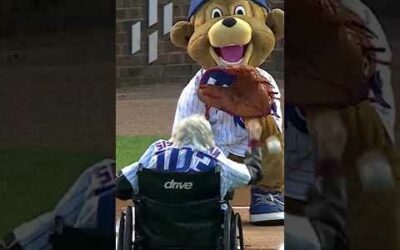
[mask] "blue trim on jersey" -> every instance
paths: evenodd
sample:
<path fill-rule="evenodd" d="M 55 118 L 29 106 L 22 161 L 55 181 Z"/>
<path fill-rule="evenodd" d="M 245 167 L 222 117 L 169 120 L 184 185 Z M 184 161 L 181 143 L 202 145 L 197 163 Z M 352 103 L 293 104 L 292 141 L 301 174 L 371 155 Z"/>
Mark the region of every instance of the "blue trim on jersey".
<path fill-rule="evenodd" d="M 278 113 L 278 108 L 276 102 L 273 102 L 271 106 L 271 111 L 272 115 L 278 118 L 281 118 L 279 114 Z"/>
<path fill-rule="evenodd" d="M 199 171 L 203 171 L 205 172 L 210 171 L 215 169 L 217 162 L 217 160 L 211 156 L 205 153 L 201 152 L 197 152 L 196 156 L 201 159 L 207 158 L 211 161 L 207 164 L 203 163 L 204 162 L 199 162 L 196 167 Z"/>
<path fill-rule="evenodd" d="M 187 149 L 186 156 L 185 154 L 185 159 L 183 168 L 178 169 L 182 172 L 186 172 L 189 168 L 190 169 L 191 164 L 194 152 L 192 149 Z"/>
<path fill-rule="evenodd" d="M 373 92 L 377 103 L 381 105 L 383 107 L 387 109 L 391 109 L 392 108 L 390 104 L 384 99 L 383 94 L 383 90 L 382 92 L 383 86 L 383 82 L 380 73 L 380 71 L 376 71 L 373 76 L 372 75 L 369 81 L 369 84 Z"/>
<path fill-rule="evenodd" d="M 169 171 L 174 172 L 177 168 L 179 154 L 180 150 L 176 148 L 173 148 L 171 151 L 169 162 L 169 166 L 168 169 Z"/>
<path fill-rule="evenodd" d="M 112 215 L 115 211 L 115 198 L 114 193 L 115 192 L 111 191 L 108 193 L 103 195 L 98 199 L 97 212 L 97 229 L 104 233 L 110 233 L 114 232 L 114 223 L 115 223 L 114 219 L 115 219 Z"/>
<path fill-rule="evenodd" d="M 156 165 L 156 169 L 160 171 L 163 171 L 164 170 L 165 160 L 165 151 L 161 151 L 163 152 L 158 152 L 157 156 Z M 143 165 L 146 166 L 148 165 Z"/>
<path fill-rule="evenodd" d="M 218 157 L 222 152 L 219 148 L 215 147 L 214 147 L 209 150 L 209 151 L 212 156 L 217 159 Z"/>
<path fill-rule="evenodd" d="M 245 124 L 243 118 L 239 116 L 233 116 L 233 118 L 235 126 L 239 126 L 244 129 L 245 129 Z"/>
<path fill-rule="evenodd" d="M 229 73 L 222 69 L 211 69 L 206 71 L 201 79 L 200 83 L 203 84 L 213 85 L 222 87 L 226 86 L 227 87 L 231 86 L 236 80 L 238 78 L 234 75 Z"/>

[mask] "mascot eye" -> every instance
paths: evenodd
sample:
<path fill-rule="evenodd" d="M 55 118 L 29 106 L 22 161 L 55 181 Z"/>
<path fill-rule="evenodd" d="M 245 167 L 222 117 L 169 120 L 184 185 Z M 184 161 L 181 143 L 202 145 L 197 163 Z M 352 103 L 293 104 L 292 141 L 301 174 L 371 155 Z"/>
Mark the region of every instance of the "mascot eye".
<path fill-rule="evenodd" d="M 217 18 L 222 16 L 222 11 L 218 8 L 214 8 L 216 9 L 213 9 L 211 14 L 212 18 Z"/>
<path fill-rule="evenodd" d="M 234 14 L 237 15 L 245 15 L 246 13 L 246 11 L 244 7 L 240 5 L 236 7 L 235 6 Z"/>

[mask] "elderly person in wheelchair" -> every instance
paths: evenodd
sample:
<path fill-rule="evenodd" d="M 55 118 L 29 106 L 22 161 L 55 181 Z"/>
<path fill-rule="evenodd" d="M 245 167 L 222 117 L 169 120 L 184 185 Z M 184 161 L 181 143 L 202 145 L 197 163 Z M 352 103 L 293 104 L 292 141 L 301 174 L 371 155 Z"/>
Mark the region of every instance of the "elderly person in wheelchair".
<path fill-rule="evenodd" d="M 235 214 L 229 204 L 229 200 L 234 189 L 243 186 L 256 183 L 262 178 L 261 161 L 261 149 L 257 146 L 251 147 L 243 164 L 237 163 L 227 158 L 215 145 L 210 124 L 204 117 L 196 115 L 183 119 L 170 140 L 160 140 L 152 144 L 138 161 L 122 169 L 117 179 L 117 185 L 116 197 L 123 200 L 133 199 L 135 205 L 134 218 L 130 207 L 121 217 L 118 242 L 118 249 L 180 249 L 184 250 L 195 249 L 201 250 L 222 249 L 244 249 L 243 238 L 239 213 Z M 259 138 L 261 131 L 261 127 L 254 126 L 248 129 L 250 139 Z"/>

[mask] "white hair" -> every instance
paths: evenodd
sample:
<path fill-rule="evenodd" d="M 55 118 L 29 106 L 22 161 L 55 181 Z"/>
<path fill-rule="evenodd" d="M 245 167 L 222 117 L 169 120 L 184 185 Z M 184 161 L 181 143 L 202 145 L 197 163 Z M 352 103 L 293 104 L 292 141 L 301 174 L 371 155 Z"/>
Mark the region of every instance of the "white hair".
<path fill-rule="evenodd" d="M 210 148 L 215 146 L 215 143 L 210 123 L 206 120 L 204 116 L 198 115 L 194 115 L 180 121 L 177 126 L 172 137 L 173 144 L 177 146 L 188 146 L 188 145 L 192 146 L 196 149 L 203 150 L 207 150 Z"/>

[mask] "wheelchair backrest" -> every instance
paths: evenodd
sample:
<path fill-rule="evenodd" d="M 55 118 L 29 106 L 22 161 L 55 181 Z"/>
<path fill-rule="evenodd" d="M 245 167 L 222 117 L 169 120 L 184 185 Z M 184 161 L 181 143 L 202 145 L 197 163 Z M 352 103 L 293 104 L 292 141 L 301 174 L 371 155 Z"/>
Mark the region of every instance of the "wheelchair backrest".
<path fill-rule="evenodd" d="M 215 171 L 205 172 L 185 173 L 175 172 L 163 172 L 142 168 L 138 173 L 138 179 L 139 195 L 147 197 L 161 202 L 172 203 L 177 203 L 197 201 L 216 198 L 220 196 L 220 174 L 218 167 Z"/>
<path fill-rule="evenodd" d="M 136 243 L 139 247 L 136 249 L 165 250 L 163 249 L 174 250 L 195 250 L 216 249 L 220 233 L 221 223 L 222 219 L 221 214 L 220 191 L 220 175 L 219 171 L 195 173 L 182 173 L 160 172 L 154 170 L 142 169 L 138 172 L 139 192 L 135 200 L 135 230 L 140 239 Z"/>

